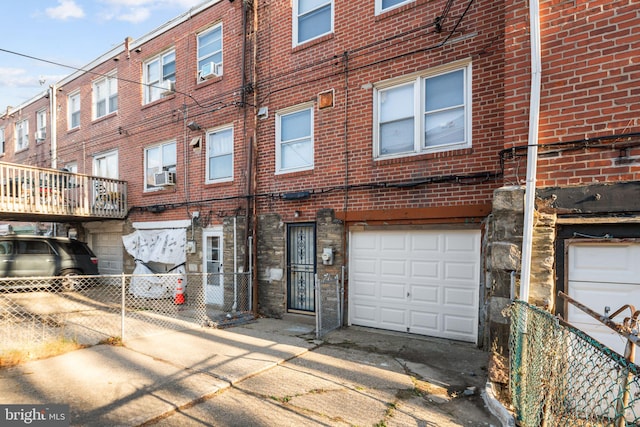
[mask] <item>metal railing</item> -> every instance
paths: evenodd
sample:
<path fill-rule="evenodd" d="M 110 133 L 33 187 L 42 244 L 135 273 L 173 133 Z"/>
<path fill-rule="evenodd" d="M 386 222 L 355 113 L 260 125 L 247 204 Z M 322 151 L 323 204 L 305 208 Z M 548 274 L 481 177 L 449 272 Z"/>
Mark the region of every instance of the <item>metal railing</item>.
<path fill-rule="evenodd" d="M 38 214 L 77 217 L 124 218 L 128 210 L 126 197 L 127 191 L 127 182 L 114 179 L 78 174 L 60 170 L 34 167 L 0 162 L 0 212 L 23 214 Z"/>
<path fill-rule="evenodd" d="M 508 310 L 511 318 L 510 341 L 510 381 L 511 403 L 520 426 L 636 426 L 640 424 L 640 371 L 639 367 L 583 332 L 567 324 L 550 313 L 521 301 L 514 301 Z"/>
<path fill-rule="evenodd" d="M 235 273 L 204 274 L 191 273 L 183 274 L 79 276 L 16 278 L 0 278 L 0 355 L 60 340 L 69 340 L 82 345 L 92 345 L 115 338 L 123 341 L 168 329 L 176 330 L 197 327 L 214 327 L 221 328 L 252 319 L 250 287 L 251 283 L 249 273 Z M 222 291 L 214 293 L 219 299 L 211 302 L 212 286 L 221 286 Z"/>

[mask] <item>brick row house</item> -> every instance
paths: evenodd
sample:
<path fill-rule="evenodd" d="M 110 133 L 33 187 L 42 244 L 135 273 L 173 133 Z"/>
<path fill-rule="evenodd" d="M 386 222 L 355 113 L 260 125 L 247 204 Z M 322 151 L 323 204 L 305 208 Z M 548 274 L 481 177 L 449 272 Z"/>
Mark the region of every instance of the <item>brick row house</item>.
<path fill-rule="evenodd" d="M 524 221 L 525 172 L 529 161 L 538 163 L 530 301 L 581 321 L 555 297 L 558 289 L 580 298 L 616 306 L 635 293 L 638 226 L 639 64 L 633 53 L 637 48 L 638 12 L 631 1 L 540 1 L 541 91 L 532 90 L 531 22 L 527 3 L 478 0 L 376 0 L 369 2 L 274 0 L 256 2 L 212 0 L 201 4 L 140 39 L 129 39 L 20 107 L 8 110 L 0 123 L 4 146 L 3 161 L 65 169 L 81 174 L 105 176 L 126 181 L 129 212 L 124 220 L 75 223 L 100 257 L 103 273 L 134 271 L 134 259 L 123 250 L 121 237 L 139 228 L 183 228 L 193 236 L 197 248 L 187 254 L 186 271 L 206 272 L 210 253 L 220 254 L 216 268 L 248 270 L 248 259 L 254 259 L 254 299 L 258 312 L 275 317 L 289 313 L 314 314 L 320 305 L 330 307 L 343 324 L 360 325 L 478 343 L 486 348 L 507 348 L 508 321 L 501 311 L 510 302 L 512 277 L 520 271 Z M 528 158 L 531 99 L 540 99 L 538 159 Z M 324 279 L 318 300 L 314 291 L 314 276 Z"/>

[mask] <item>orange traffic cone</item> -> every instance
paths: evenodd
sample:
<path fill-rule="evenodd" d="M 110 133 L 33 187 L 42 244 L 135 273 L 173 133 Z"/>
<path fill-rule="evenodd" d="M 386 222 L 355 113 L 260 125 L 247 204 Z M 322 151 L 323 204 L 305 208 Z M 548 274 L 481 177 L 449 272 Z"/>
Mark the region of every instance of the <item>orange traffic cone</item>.
<path fill-rule="evenodd" d="M 174 304 L 179 305 L 180 305 L 185 303 L 185 299 L 184 290 L 182 286 L 182 280 L 183 279 L 179 278 L 177 284 L 174 300 Z"/>

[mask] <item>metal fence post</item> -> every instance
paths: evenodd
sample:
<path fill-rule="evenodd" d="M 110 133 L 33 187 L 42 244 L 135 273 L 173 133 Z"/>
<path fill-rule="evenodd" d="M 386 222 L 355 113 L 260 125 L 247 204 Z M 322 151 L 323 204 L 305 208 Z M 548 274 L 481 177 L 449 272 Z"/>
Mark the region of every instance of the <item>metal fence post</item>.
<path fill-rule="evenodd" d="M 125 338 L 125 297 L 126 293 L 125 291 L 126 285 L 126 281 L 124 272 L 123 271 L 121 278 L 121 342 L 123 342 L 124 344 Z"/>

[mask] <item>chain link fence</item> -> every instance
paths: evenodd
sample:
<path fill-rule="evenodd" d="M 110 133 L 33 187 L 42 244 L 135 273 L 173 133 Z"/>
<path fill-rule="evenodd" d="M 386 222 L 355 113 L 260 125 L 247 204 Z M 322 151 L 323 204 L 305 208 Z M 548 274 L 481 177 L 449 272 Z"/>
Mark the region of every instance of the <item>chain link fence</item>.
<path fill-rule="evenodd" d="M 10 278 L 0 278 L 0 356 L 11 351 L 25 351 L 32 347 L 59 340 L 69 340 L 81 345 L 92 345 L 115 338 L 122 340 L 152 334 L 168 329 L 179 330 L 196 326 L 221 327 L 252 319 L 251 308 L 251 281 L 249 273 L 122 275 Z"/>
<path fill-rule="evenodd" d="M 315 287 L 316 293 L 315 297 L 316 303 L 316 338 L 320 339 L 330 332 L 342 326 L 342 302 L 341 297 L 342 293 L 340 276 L 327 274 L 320 276 L 315 274 Z"/>
<path fill-rule="evenodd" d="M 510 306 L 509 313 L 511 318 L 510 341 L 510 393 L 517 420 L 521 426 L 640 426 L 640 378 L 638 366 L 632 363 L 579 330 L 562 323 L 550 313 L 521 301 L 516 301 Z"/>

